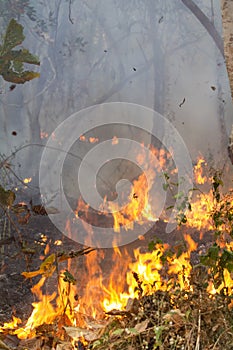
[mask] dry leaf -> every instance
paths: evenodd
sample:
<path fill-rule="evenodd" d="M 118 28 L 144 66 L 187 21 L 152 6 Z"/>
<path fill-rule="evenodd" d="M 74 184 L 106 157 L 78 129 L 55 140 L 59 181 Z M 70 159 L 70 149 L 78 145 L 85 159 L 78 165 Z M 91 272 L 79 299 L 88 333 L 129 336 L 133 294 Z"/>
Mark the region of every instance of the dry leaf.
<path fill-rule="evenodd" d="M 72 338 L 76 340 L 80 338 L 80 337 L 84 337 L 86 341 L 93 341 L 99 338 L 99 330 L 88 330 L 83 328 L 77 327 L 64 327 L 65 330 L 68 335 Z"/>
<path fill-rule="evenodd" d="M 57 208 L 53 207 L 46 207 L 46 213 L 49 214 L 56 214 L 60 212 Z"/>
<path fill-rule="evenodd" d="M 72 345 L 68 342 L 63 342 L 59 344 L 57 344 L 56 349 L 57 350 L 71 350 L 73 349 Z"/>
<path fill-rule="evenodd" d="M 180 311 L 179 309 L 175 309 L 170 311 L 163 316 L 163 319 L 169 322 L 173 322 L 176 326 L 182 326 L 184 324 L 185 320 L 185 314 Z"/>
<path fill-rule="evenodd" d="M 149 321 L 150 320 L 144 320 L 146 321 L 142 321 L 142 322 L 137 324 L 134 328 L 140 333 L 144 332 L 146 329 L 148 325 Z"/>

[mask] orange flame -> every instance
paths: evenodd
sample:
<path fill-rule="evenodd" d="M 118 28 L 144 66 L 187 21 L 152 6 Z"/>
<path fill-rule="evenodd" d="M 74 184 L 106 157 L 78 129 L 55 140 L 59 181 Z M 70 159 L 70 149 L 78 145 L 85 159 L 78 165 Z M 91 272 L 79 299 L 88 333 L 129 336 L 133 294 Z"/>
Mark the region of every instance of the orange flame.
<path fill-rule="evenodd" d="M 184 239 L 188 248 L 178 256 L 174 253 L 167 256 L 168 269 L 164 271 L 164 255 L 169 247 L 165 244 L 157 244 L 152 252 L 142 252 L 139 248 L 135 250 L 133 259 L 126 250 L 114 248 L 111 258 L 111 266 L 106 264 L 107 255 L 110 251 L 103 250 L 93 251 L 86 256 L 86 273 L 82 271 L 79 279 L 81 283 L 78 302 L 76 296 L 78 287 L 65 283 L 61 272 L 59 278 L 58 291 L 51 294 L 41 292 L 46 286 L 46 277 L 44 277 L 31 289 L 38 301 L 32 304 L 34 309 L 25 326 L 18 329 L 21 320 L 14 317 L 12 323 L 4 324 L 0 331 L 11 328 L 20 339 L 34 336 L 36 327 L 45 323 L 51 323 L 59 316 L 65 316 L 70 324 L 85 323 L 85 318 L 105 318 L 105 312 L 115 309 L 122 310 L 126 307 L 129 298 L 137 298 L 142 295 L 150 294 L 158 290 L 168 290 L 178 288 L 189 292 L 194 288 L 190 284 L 190 276 L 192 269 L 190 261 L 191 253 L 197 249 L 197 243 L 186 233 Z M 157 221 L 150 204 L 150 189 L 155 179 L 157 165 L 151 166 L 152 159 L 148 160 L 143 153 L 137 156 L 139 163 L 143 164 L 147 161 L 150 166 L 146 175 L 142 174 L 133 183 L 128 204 L 121 210 L 116 204 L 104 202 L 104 205 L 109 205 L 113 213 L 115 231 L 119 232 L 122 225 L 129 229 L 133 229 L 133 222 L 141 223 L 147 220 Z M 214 229 L 210 217 L 214 205 L 211 189 L 207 194 L 200 192 L 195 196 L 192 205 L 192 211 L 186 214 L 188 218 L 187 225 L 199 229 Z M 194 169 L 195 180 L 197 184 L 206 185 L 210 179 L 205 173 L 206 162 L 200 157 Z M 226 285 L 231 292 L 233 288 L 233 280 L 231 274 L 225 269 L 223 282 L 216 291 L 211 281 L 206 289 L 212 295 L 219 293 Z M 163 170 L 170 158 L 164 150 L 151 149 L 153 153 L 159 160 L 159 165 Z M 89 215 L 89 206 L 79 199 L 76 215 L 81 214 Z M 83 221 L 84 229 L 89 230 L 92 228 Z M 117 138 L 113 138 L 113 142 L 118 142 Z M 69 221 L 66 230 L 70 230 Z M 47 245 L 46 254 L 50 250 Z M 83 135 L 83 141 L 87 139 Z"/>

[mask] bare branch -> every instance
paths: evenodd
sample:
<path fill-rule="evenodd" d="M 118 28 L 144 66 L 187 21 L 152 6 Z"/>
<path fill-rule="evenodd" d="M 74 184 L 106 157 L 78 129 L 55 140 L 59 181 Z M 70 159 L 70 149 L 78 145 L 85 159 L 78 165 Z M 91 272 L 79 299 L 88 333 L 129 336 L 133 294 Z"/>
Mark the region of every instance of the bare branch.
<path fill-rule="evenodd" d="M 220 35 L 213 24 L 212 23 L 209 19 L 202 11 L 194 2 L 193 0 L 181 0 L 183 3 L 193 14 L 199 21 L 207 31 L 214 41 L 220 52 L 223 57 L 224 57 L 224 48 L 223 41 Z"/>

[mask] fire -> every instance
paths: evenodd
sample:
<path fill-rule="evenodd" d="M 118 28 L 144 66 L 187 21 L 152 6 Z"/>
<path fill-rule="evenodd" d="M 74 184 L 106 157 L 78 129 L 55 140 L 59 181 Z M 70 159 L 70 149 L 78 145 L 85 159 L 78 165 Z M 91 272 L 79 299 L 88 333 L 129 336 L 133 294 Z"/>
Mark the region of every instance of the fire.
<path fill-rule="evenodd" d="M 162 271 L 163 265 L 161 259 L 162 256 L 168 246 L 164 245 L 157 244 L 156 249 L 151 252 L 149 252 L 142 254 L 138 248 L 134 252 L 134 256 L 136 261 L 131 263 L 129 267 L 130 267 L 130 271 L 127 275 L 127 283 L 129 286 L 129 294 L 131 298 L 138 297 L 138 283 L 135 277 L 136 275 L 142 283 L 141 286 L 141 293 L 144 295 L 149 294 L 157 290 L 166 290 L 166 287 L 160 273 L 161 269 Z"/>
<path fill-rule="evenodd" d="M 51 294 L 43 294 L 42 289 L 46 281 L 46 277 L 42 277 L 37 284 L 32 287 L 32 292 L 39 301 L 32 303 L 33 308 L 34 308 L 31 315 L 27 321 L 24 327 L 18 328 L 13 332 L 18 336 L 19 339 L 25 339 L 30 338 L 35 336 L 35 329 L 40 326 L 44 324 L 52 324 L 57 317 L 66 315 L 66 322 L 69 321 L 69 323 L 75 325 L 76 323 L 76 319 L 74 314 L 74 310 L 77 303 L 75 299 L 76 292 L 76 288 L 64 282 L 64 277 L 61 273 L 59 277 L 58 297 L 56 291 Z M 9 328 L 14 329 L 22 320 L 15 318 L 12 320 L 15 322 L 3 326 L 3 329 Z"/>
<path fill-rule="evenodd" d="M 84 326 L 87 319 L 105 319 L 106 313 L 114 309 L 124 310 L 129 299 L 134 299 L 144 295 L 147 295 L 159 290 L 164 291 L 179 289 L 189 292 L 193 290 L 190 281 L 192 266 L 190 261 L 191 253 L 197 249 L 197 243 L 186 233 L 183 240 L 187 248 L 178 255 L 166 244 L 157 243 L 154 250 L 150 252 L 144 252 L 139 248 L 135 249 L 132 257 L 126 249 L 113 248 L 110 267 L 105 264 L 109 251 L 103 250 L 95 250 L 85 256 L 85 271 L 80 271 L 81 275 L 77 277 L 80 282 L 80 291 L 76 285 L 66 282 L 66 271 L 59 272 L 57 290 L 51 293 L 45 292 L 47 278 L 54 278 L 53 274 L 55 270 L 52 266 L 30 273 L 32 277 L 41 273 L 42 277 L 32 289 L 37 301 L 32 304 L 34 310 L 24 326 L 19 327 L 22 321 L 14 316 L 12 322 L 4 324 L 0 331 L 10 329 L 21 339 L 35 336 L 35 331 L 38 326 L 52 323 L 59 317 L 65 319 L 66 324 Z M 148 220 L 154 222 L 158 220 L 150 203 L 150 190 L 158 174 L 158 164 L 153 164 L 147 172 L 142 174 L 133 182 L 127 204 L 124 208 L 120 208 L 114 203 L 105 201 L 103 206 L 108 205 L 112 212 L 115 231 L 119 233 L 122 225 L 128 230 L 133 230 L 135 222 L 140 224 Z M 213 194 L 211 188 L 206 194 L 200 191 L 195 195 L 192 204 L 192 210 L 187 213 L 187 226 L 202 230 L 210 230 L 214 228 L 210 218 L 210 214 L 214 208 Z M 210 179 L 205 173 L 206 162 L 203 158 L 199 158 L 194 168 L 195 181 L 198 185 L 207 186 Z M 224 281 L 216 290 L 210 281 L 207 290 L 210 295 L 218 293 L 227 286 L 229 290 L 233 291 L 233 279 L 228 270 L 224 269 Z M 151 149 L 153 153 L 159 160 L 159 165 L 163 170 L 169 161 L 169 157 L 164 150 Z M 79 199 L 76 212 L 77 218 L 81 215 L 89 216 L 89 206 Z M 139 163 L 144 164 L 147 160 L 149 165 L 152 159 L 146 159 L 143 153 L 137 156 Z M 83 223 L 85 230 L 91 230 L 90 226 Z M 86 136 L 80 136 L 80 140 L 87 141 Z M 114 137 L 112 141 L 115 145 L 119 140 Z M 45 255 L 49 253 L 49 248 L 46 244 Z M 98 140 L 89 138 L 89 142 L 97 142 Z M 73 268 L 69 259 L 68 268 Z M 67 230 L 69 230 L 69 222 L 67 222 Z M 62 241 L 56 241 L 58 246 Z"/>
<path fill-rule="evenodd" d="M 83 135 L 82 135 L 78 138 L 82 141 L 86 141 L 86 137 Z"/>
<path fill-rule="evenodd" d="M 120 232 L 120 226 L 125 226 L 126 230 L 130 229 L 132 230 L 135 222 L 141 224 L 146 220 L 144 219 L 156 221 L 159 219 L 153 215 L 150 203 L 149 202 L 149 197 L 148 193 L 149 191 L 149 187 L 147 183 L 147 178 L 143 173 L 138 180 L 135 180 L 129 198 L 129 202 L 123 210 L 119 210 L 118 204 L 110 203 L 109 206 L 113 214 L 114 222 L 114 228 L 115 232 Z"/>
<path fill-rule="evenodd" d="M 203 184 L 204 184 L 209 180 L 205 174 L 204 176 L 204 170 L 203 168 L 207 166 L 207 164 L 203 157 L 200 156 L 197 161 L 197 164 L 194 166 L 195 182 L 200 185 Z"/>
<path fill-rule="evenodd" d="M 47 132 L 43 131 L 41 131 L 40 134 L 40 138 L 43 139 L 48 138 L 49 134 Z"/>
<path fill-rule="evenodd" d="M 8 323 L 4 323 L 2 327 L 1 329 L 0 327 L 0 332 L 4 330 L 5 329 L 10 329 L 15 330 L 13 329 L 17 328 L 18 325 L 22 323 L 21 319 L 14 316 L 12 317 L 13 319 L 12 321 Z"/>
<path fill-rule="evenodd" d="M 89 137 L 89 142 L 91 143 L 95 143 L 99 142 L 99 139 L 94 137 Z"/>
<path fill-rule="evenodd" d="M 27 184 L 31 182 L 32 180 L 32 178 L 26 178 L 22 181 L 26 184 Z"/>
<path fill-rule="evenodd" d="M 196 228 L 199 230 L 213 230 L 214 227 L 210 216 L 214 208 L 214 203 L 212 189 L 207 189 L 210 187 L 211 177 L 206 175 L 205 172 L 207 172 L 207 164 L 203 157 L 198 157 L 197 163 L 194 167 L 194 173 L 195 183 L 197 186 L 197 190 L 194 194 L 194 198 L 191 204 L 192 210 L 187 213 L 187 226 Z M 206 186 L 207 190 L 203 191 L 199 188 L 201 186 Z"/>
<path fill-rule="evenodd" d="M 19 339 L 26 339 L 29 335 L 34 336 L 33 330 L 37 327 L 44 323 L 48 324 L 52 323 L 55 317 L 55 311 L 51 303 L 56 297 L 56 291 L 51 295 L 43 295 L 41 288 L 44 285 L 46 278 L 42 277 L 40 281 L 32 288 L 32 291 L 35 295 L 40 301 L 31 304 L 34 308 L 34 309 L 26 324 L 23 328 L 16 329 L 15 334 L 17 334 Z"/>
<path fill-rule="evenodd" d="M 157 149 L 151 147 L 149 155 L 146 155 L 142 144 L 142 152 L 137 155 L 137 160 L 140 165 L 144 167 L 145 171 L 136 179 L 133 182 L 128 199 L 128 203 L 122 208 L 119 207 L 117 203 L 111 202 L 107 203 L 109 209 L 112 213 L 114 221 L 114 231 L 119 233 L 123 225 L 125 230 L 133 230 L 135 223 L 142 225 L 146 222 L 150 221 L 155 222 L 159 220 L 155 213 L 156 209 L 152 207 L 151 202 L 152 202 L 151 193 L 152 187 L 155 182 L 157 176 L 162 176 L 162 172 L 169 158 L 168 154 L 163 150 L 158 151 Z M 118 142 L 118 138 L 113 138 L 112 143 L 115 144 Z M 158 163 L 154 162 L 157 158 Z"/>
<path fill-rule="evenodd" d="M 114 145 L 119 143 L 119 141 L 117 137 L 115 135 L 112 139 L 112 144 Z"/>
<path fill-rule="evenodd" d="M 196 250 L 197 246 L 197 245 L 189 235 L 185 234 L 184 237 L 185 240 L 188 245 L 188 250 L 182 253 L 177 259 L 176 255 L 171 258 L 169 258 L 169 262 L 170 268 L 169 266 L 168 274 L 177 276 L 178 280 L 178 284 L 182 291 L 183 290 L 188 290 L 191 288 L 189 278 L 190 280 L 190 276 L 192 269 L 192 267 L 190 261 L 191 252 Z"/>
<path fill-rule="evenodd" d="M 91 143 L 95 143 L 99 142 L 99 139 L 95 137 L 91 137 L 87 138 L 85 135 L 81 135 L 79 138 L 80 141 L 87 142 L 89 141 Z"/>

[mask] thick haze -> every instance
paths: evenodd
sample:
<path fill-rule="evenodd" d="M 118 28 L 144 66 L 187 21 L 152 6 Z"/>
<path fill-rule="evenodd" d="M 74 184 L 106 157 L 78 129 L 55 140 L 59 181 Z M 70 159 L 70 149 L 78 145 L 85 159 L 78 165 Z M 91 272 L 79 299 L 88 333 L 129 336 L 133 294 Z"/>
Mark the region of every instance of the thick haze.
<path fill-rule="evenodd" d="M 0 22 L 1 33 L 4 33 L 9 19 L 15 16 L 24 27 L 25 40 L 23 46 L 39 57 L 41 64 L 40 68 L 29 67 L 40 72 L 41 77 L 22 85 L 18 85 L 13 91 L 9 91 L 10 84 L 1 79 L 0 109 L 1 121 L 0 137 L 1 147 L 1 154 L 8 156 L 18 147 L 28 144 L 46 144 L 46 137 L 41 140 L 40 135 L 49 136 L 60 123 L 74 113 L 92 105 L 107 102 L 132 102 L 154 109 L 170 120 L 183 138 L 194 162 L 200 152 L 207 158 L 211 156 L 218 163 L 222 164 L 226 159 L 226 146 L 233 119 L 233 114 L 228 80 L 224 60 L 212 39 L 205 29 L 180 0 L 73 0 L 69 7 L 69 0 L 32 1 L 28 7 L 15 0 L 15 12 L 13 7 L 8 9 L 7 1 L 2 1 L 0 5 L 1 13 L 5 13 Z M 43 148 L 35 145 L 19 151 L 11 162 L 15 173 L 22 177 L 33 177 L 32 185 L 37 185 L 40 158 Z M 221 17 L 219 1 L 195 0 L 196 3 L 215 25 L 221 34 Z M 72 182 L 71 164 L 74 160 L 68 158 L 67 162 L 65 187 Z M 105 138 L 111 137 L 120 130 L 113 128 L 99 132 L 97 136 Z M 79 142 L 74 148 L 81 158 L 90 146 Z M 138 131 L 126 130 L 119 134 L 130 138 L 130 134 Z M 144 140 L 149 142 L 149 135 L 143 135 Z M 11 131 L 16 131 L 17 135 L 13 136 Z M 67 188 L 68 193 L 74 190 Z"/>

